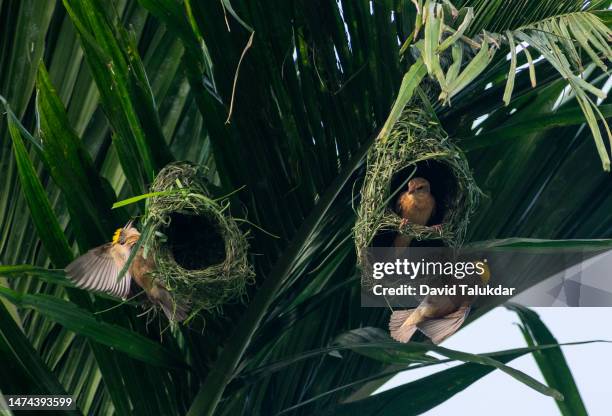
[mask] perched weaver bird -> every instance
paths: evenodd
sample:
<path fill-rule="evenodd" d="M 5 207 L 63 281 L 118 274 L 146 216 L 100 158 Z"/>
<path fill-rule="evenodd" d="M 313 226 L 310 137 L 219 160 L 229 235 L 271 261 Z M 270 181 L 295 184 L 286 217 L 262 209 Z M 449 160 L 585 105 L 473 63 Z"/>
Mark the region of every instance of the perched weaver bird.
<path fill-rule="evenodd" d="M 126 263 L 134 246 L 140 237 L 139 231 L 134 227 L 131 221 L 122 228 L 117 229 L 111 242 L 90 250 L 70 263 L 65 269 L 68 276 L 79 288 L 100 292 L 104 292 L 114 296 L 126 299 L 130 293 L 132 279 L 143 289 L 152 303 L 159 306 L 170 321 L 182 321 L 187 317 L 188 307 L 184 305 L 175 305 L 169 292 L 164 286 L 151 276 L 151 272 L 155 270 L 155 261 L 150 253 L 146 259 L 143 254 L 144 248 L 140 248 L 122 279 L 118 280 L 119 274 Z"/>
<path fill-rule="evenodd" d="M 429 181 L 421 177 L 416 177 L 409 180 L 407 185 L 408 190 L 401 193 L 397 200 L 396 207 L 396 211 L 402 218 L 402 222 L 420 225 L 426 225 L 434 214 L 436 206 L 436 202 L 431 192 Z M 398 247 L 408 247 L 412 241 L 411 237 L 399 234 L 395 238 L 393 246 Z"/>
<path fill-rule="evenodd" d="M 391 315 L 389 323 L 390 334 L 393 339 L 405 343 L 409 341 L 417 329 L 426 335 L 435 344 L 439 344 L 459 329 L 467 316 L 477 296 L 459 295 L 452 296 L 438 295 L 428 295 L 415 309 L 394 311 Z M 481 275 L 479 284 L 486 286 L 490 279 L 490 271 L 487 265 L 483 264 L 485 272 Z"/>

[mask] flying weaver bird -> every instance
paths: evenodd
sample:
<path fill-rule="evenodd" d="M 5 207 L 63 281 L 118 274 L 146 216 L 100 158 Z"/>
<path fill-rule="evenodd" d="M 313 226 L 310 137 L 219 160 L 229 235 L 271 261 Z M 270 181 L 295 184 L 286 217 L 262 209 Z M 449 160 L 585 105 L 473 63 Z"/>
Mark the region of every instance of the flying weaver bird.
<path fill-rule="evenodd" d="M 460 295 L 451 296 L 439 295 L 428 295 L 415 309 L 394 311 L 390 316 L 389 328 L 391 337 L 398 341 L 405 343 L 409 341 L 417 329 L 424 333 L 435 344 L 439 344 L 459 329 L 468 315 L 472 305 L 476 299 L 476 296 Z M 480 277 L 480 284 L 486 286 L 490 279 L 490 272 L 488 265 L 484 264 L 484 272 Z"/>
<path fill-rule="evenodd" d="M 396 210 L 402 218 L 402 223 L 408 223 L 420 225 L 426 225 L 434 214 L 436 207 L 436 202 L 432 194 L 429 181 L 421 177 L 416 177 L 409 180 L 407 185 L 408 190 L 401 193 L 397 200 L 396 206 Z M 396 247 L 407 247 L 410 245 L 412 238 L 398 233 L 393 244 Z"/>
<path fill-rule="evenodd" d="M 145 292 L 152 303 L 161 307 L 168 319 L 172 321 L 182 321 L 187 317 L 188 307 L 184 305 L 174 304 L 171 295 L 165 287 L 150 275 L 156 269 L 155 262 L 150 253 L 145 259 L 143 247 L 139 249 L 124 276 L 118 281 L 119 275 L 126 263 L 134 246 L 140 238 L 140 234 L 131 221 L 122 228 L 116 230 L 111 242 L 90 250 L 70 263 L 65 269 L 69 278 L 80 288 L 98 292 L 103 292 L 125 299 L 129 296 L 132 279 L 136 282 Z"/>

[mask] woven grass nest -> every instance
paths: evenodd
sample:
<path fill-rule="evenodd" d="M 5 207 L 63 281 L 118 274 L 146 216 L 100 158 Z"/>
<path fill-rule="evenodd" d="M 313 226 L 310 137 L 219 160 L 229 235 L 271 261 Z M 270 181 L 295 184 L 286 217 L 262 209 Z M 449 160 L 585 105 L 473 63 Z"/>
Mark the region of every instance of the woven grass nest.
<path fill-rule="evenodd" d="M 248 259 L 248 245 L 245 234 L 241 232 L 235 220 L 228 213 L 228 201 L 212 199 L 207 188 L 207 182 L 197 166 L 184 162 L 169 164 L 159 172 L 152 186 L 151 191 L 159 194 L 150 198 L 144 224 L 151 224 L 156 237 L 152 239 L 152 247 L 155 253 L 157 270 L 153 274 L 169 290 L 176 304 L 190 304 L 190 316 L 194 316 L 201 310 L 215 310 L 229 301 L 242 298 L 245 293 L 246 285 L 252 282 L 254 274 Z"/>
<path fill-rule="evenodd" d="M 476 185 L 463 152 L 450 141 L 442 128 L 425 109 L 414 102 L 405 107 L 400 117 L 386 137 L 379 137 L 370 150 L 367 159 L 367 169 L 361 193 L 361 201 L 354 230 L 355 242 L 360 266 L 364 269 L 365 249 L 369 247 L 391 247 L 397 232 L 413 237 L 413 245 L 418 245 L 419 240 L 424 245 L 441 245 L 455 247 L 461 245 L 471 216 L 478 203 L 481 192 Z M 436 213 L 426 226 L 407 224 L 402 226 L 400 217 L 395 211 L 397 198 L 411 177 L 423 177 L 431 182 L 431 191 L 436 201 Z M 437 224 L 443 225 L 438 229 L 430 226 Z"/>

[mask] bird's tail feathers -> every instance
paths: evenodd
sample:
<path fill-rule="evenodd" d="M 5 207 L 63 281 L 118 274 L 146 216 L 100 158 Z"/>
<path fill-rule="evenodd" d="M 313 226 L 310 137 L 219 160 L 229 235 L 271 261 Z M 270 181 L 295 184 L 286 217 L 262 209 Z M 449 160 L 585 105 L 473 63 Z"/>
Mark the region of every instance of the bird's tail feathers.
<path fill-rule="evenodd" d="M 470 308 L 469 306 L 462 306 L 458 310 L 438 319 L 433 319 L 425 320 L 417 325 L 418 329 L 426 335 L 435 345 L 440 343 L 453 334 L 460 328 L 469 312 Z"/>
<path fill-rule="evenodd" d="M 416 323 L 411 318 L 415 310 L 402 310 L 394 311 L 391 315 L 389 323 L 389 328 L 391 337 L 396 340 L 404 343 L 408 342 L 416 330 L 417 328 Z"/>
<path fill-rule="evenodd" d="M 170 322 L 180 322 L 186 319 L 190 308 L 189 305 L 190 304 L 177 302 L 178 301 L 174 300 L 167 289 L 160 287 L 158 291 L 158 296 L 156 297 L 156 301 Z"/>

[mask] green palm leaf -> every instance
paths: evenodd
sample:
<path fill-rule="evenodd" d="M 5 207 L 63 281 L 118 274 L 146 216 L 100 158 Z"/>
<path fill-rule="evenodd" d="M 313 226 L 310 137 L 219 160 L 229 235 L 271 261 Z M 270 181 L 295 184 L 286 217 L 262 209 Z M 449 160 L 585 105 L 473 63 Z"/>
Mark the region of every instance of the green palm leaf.
<path fill-rule="evenodd" d="M 544 350 L 534 353 L 534 357 L 548 385 L 559 390 L 563 395 L 565 399 L 561 402 L 557 401 L 556 403 L 560 410 L 562 415 L 588 415 L 569 367 L 560 348 L 558 347 L 548 350 Z M 519 315 L 522 324 L 521 329 L 526 341 L 529 346 L 539 345 L 549 343 L 557 343 L 555 338 L 541 320 L 535 312 L 519 305 L 507 305 L 509 309 L 514 311 Z"/>
<path fill-rule="evenodd" d="M 431 81 L 419 82 L 430 72 L 452 106 L 433 105 L 443 127 L 466 153 L 479 185 L 487 195 L 469 228 L 468 241 L 505 246 L 608 246 L 611 233 L 612 188 L 598 161 L 606 167 L 609 103 L 602 95 L 609 77 L 609 2 L 460 0 L 454 3 L 395 1 L 356 2 L 267 0 L 258 3 L 241 0 L 211 2 L 156 0 L 103 2 L 99 0 L 46 2 L 0 0 L 0 93 L 15 112 L 0 116 L 0 291 L 19 306 L 4 314 L 0 350 L 7 351 L 15 388 L 33 391 L 65 391 L 78 396 L 78 408 L 89 414 L 263 414 L 319 414 L 379 408 L 383 405 L 417 414 L 447 399 L 498 366 L 549 394 L 554 388 L 573 400 L 566 409 L 580 409 L 563 365 L 551 369 L 550 360 L 559 354 L 554 341 L 532 320 L 525 324 L 534 346 L 498 354 L 451 355 L 469 362 L 368 399 L 373 388 L 401 369 L 444 362 L 431 360 L 428 345 L 345 344 L 339 352 L 340 335 L 385 327 L 386 311 L 359 308 L 359 288 L 351 233 L 367 149 L 374 139 L 383 135 L 415 91 L 431 90 Z M 222 314 L 205 314 L 193 327 L 162 331 L 164 320 L 140 318 L 136 309 L 103 296 L 93 296 L 71 286 L 57 269 L 72 260 L 75 241 L 81 252 L 108 239 L 112 230 L 142 212 L 142 198 L 155 172 L 174 157 L 204 164 L 218 195 L 231 194 L 231 213 L 245 220 L 258 281 L 249 290 L 247 305 L 225 305 Z M 538 353 L 548 388 L 504 366 L 513 356 Z M 428 387 L 442 383 L 455 386 L 436 395 Z M 433 12 L 423 20 L 413 3 Z M 424 64 L 408 49 L 414 41 Z M 116 200 L 139 202 L 111 209 Z M 419 394 L 419 400 L 409 402 L 402 393 Z M 513 54 L 509 44 L 530 46 Z M 491 304 L 469 317 L 476 320 Z M 520 235 L 540 239 L 507 240 Z"/>

